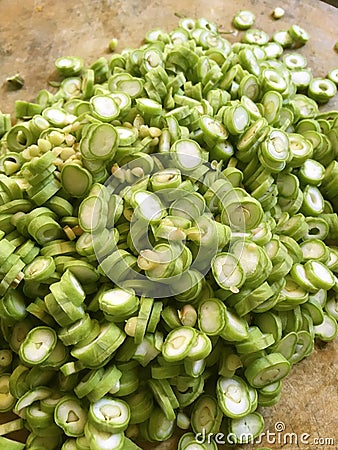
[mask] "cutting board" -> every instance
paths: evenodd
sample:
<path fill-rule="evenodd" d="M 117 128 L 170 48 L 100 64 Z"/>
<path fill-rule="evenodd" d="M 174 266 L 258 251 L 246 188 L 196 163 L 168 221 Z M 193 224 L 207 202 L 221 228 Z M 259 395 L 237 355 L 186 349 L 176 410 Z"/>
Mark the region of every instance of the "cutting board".
<path fill-rule="evenodd" d="M 177 25 L 180 17 L 204 17 L 217 23 L 227 35 L 230 41 L 239 39 L 231 25 L 232 16 L 240 9 L 249 9 L 256 13 L 256 26 L 271 34 L 275 31 L 286 29 L 295 23 L 305 28 L 311 35 L 310 43 L 299 51 L 306 56 L 315 76 L 325 76 L 330 68 L 338 67 L 338 54 L 332 50 L 337 39 L 338 9 L 321 2 L 313 0 L 300 1 L 296 0 L 271 1 L 265 0 L 166 0 L 70 0 L 0 0 L 0 111 L 13 113 L 15 99 L 33 100 L 38 90 L 47 87 L 47 80 L 54 77 L 53 61 L 59 56 L 68 55 L 82 56 L 87 63 L 95 61 L 99 56 L 108 55 L 107 43 L 113 38 L 119 39 L 118 51 L 126 47 L 136 47 L 140 45 L 146 31 L 153 28 L 162 28 L 168 32 Z M 323 450 L 333 450 L 338 448 L 337 416 L 338 408 L 338 341 L 316 348 L 312 355 L 294 367 L 289 377 L 285 381 L 281 400 L 275 407 L 262 409 L 266 423 L 265 431 L 271 434 L 260 444 L 245 447 L 251 449 L 266 445 L 273 449 L 300 450 L 318 449 Z M 25 80 L 25 87 L 18 91 L 7 90 L 4 79 L 19 72 Z M 144 449 L 176 449 L 177 436 L 165 444 L 144 446 Z M 276 6 L 283 6 L 286 15 L 278 21 L 272 20 L 271 13 Z M 338 96 L 323 109 L 338 109 Z M 289 438 L 287 433 L 294 433 Z"/>

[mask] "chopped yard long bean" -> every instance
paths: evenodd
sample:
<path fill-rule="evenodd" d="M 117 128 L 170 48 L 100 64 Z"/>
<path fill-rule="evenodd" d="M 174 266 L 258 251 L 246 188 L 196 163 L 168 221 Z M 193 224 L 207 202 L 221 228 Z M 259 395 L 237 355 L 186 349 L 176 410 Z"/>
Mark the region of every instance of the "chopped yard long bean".
<path fill-rule="evenodd" d="M 282 381 L 295 363 L 311 355 L 316 341 L 329 342 L 337 337 L 338 209 L 337 181 L 338 112 L 320 112 L 319 106 L 337 94 L 337 68 L 321 79 L 308 67 L 306 58 L 293 49 L 306 43 L 310 34 L 296 23 L 270 37 L 262 30 L 253 28 L 255 13 L 241 9 L 231 23 L 243 32 L 241 41 L 231 44 L 211 21 L 183 18 L 171 33 L 159 29 L 148 32 L 143 46 L 96 60 L 88 68 L 80 57 L 62 56 L 54 63 L 61 80 L 57 94 L 42 89 L 34 102 L 16 102 L 16 123 L 11 125 L 9 114 L 0 113 L 0 343 L 0 412 L 13 411 L 19 418 L 0 426 L 0 448 L 19 450 L 25 445 L 1 436 L 24 427 L 30 432 L 26 448 L 71 449 L 138 449 L 137 441 L 165 441 L 173 435 L 176 425 L 186 431 L 178 443 L 178 449 L 216 449 L 216 443 L 199 443 L 193 433 L 226 431 L 234 444 L 246 443 L 261 432 L 265 422 L 256 407 L 274 405 L 281 397 Z M 272 15 L 277 19 L 285 13 L 277 8 Z"/>

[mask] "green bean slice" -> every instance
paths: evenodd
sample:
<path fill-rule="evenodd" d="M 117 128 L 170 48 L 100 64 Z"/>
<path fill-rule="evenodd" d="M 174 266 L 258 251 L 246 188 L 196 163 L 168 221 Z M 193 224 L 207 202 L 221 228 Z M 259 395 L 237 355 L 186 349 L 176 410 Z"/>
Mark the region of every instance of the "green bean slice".
<path fill-rule="evenodd" d="M 245 417 L 249 413 L 251 404 L 247 385 L 243 379 L 235 376 L 231 378 L 220 377 L 217 382 L 216 392 L 219 405 L 224 415 L 231 418 L 236 418 Z"/>
<path fill-rule="evenodd" d="M 290 369 L 290 364 L 281 354 L 277 353 L 270 353 L 268 356 L 262 357 L 255 360 L 247 367 L 245 371 L 245 375 L 250 385 L 254 387 L 259 388 L 263 387 L 271 383 L 282 379 L 289 373 Z"/>

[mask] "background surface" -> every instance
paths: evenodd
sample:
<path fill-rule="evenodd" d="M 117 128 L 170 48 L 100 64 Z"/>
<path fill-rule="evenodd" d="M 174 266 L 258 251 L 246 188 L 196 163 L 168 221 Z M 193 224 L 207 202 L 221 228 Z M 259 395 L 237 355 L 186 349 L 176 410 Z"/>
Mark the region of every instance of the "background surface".
<path fill-rule="evenodd" d="M 338 0 L 322 0 L 325 1 L 327 3 L 336 7 L 338 7 Z"/>
<path fill-rule="evenodd" d="M 126 47 L 136 47 L 140 45 L 146 31 L 152 28 L 162 28 L 169 31 L 178 24 L 178 16 L 203 17 L 215 22 L 224 30 L 232 31 L 231 21 L 234 13 L 241 9 L 249 9 L 256 13 L 256 26 L 270 33 L 284 29 L 295 23 L 305 28 L 311 35 L 311 41 L 299 51 L 306 55 L 315 76 L 325 76 L 329 69 L 338 66 L 338 54 L 332 49 L 337 39 L 338 9 L 321 2 L 313 0 L 286 0 L 282 1 L 246 0 L 166 0 L 53 0 L 0 0 L 0 110 L 13 113 L 15 99 L 33 100 L 40 89 L 48 87 L 47 79 L 53 79 L 54 61 L 58 56 L 69 55 L 81 56 L 89 64 L 95 61 L 99 56 L 108 55 L 107 44 L 115 36 L 119 41 L 118 51 Z M 262 442 L 273 449 L 299 450 L 338 450 L 337 414 L 338 410 L 338 342 L 328 344 L 294 367 L 290 376 L 284 382 L 283 395 L 279 405 L 262 411 L 266 419 L 266 431 L 276 432 L 275 427 L 285 427 L 284 431 L 276 434 L 277 443 Z M 18 91 L 9 91 L 6 87 L 5 79 L 19 72 L 25 80 L 25 87 Z M 271 13 L 276 6 L 284 7 L 286 15 L 276 22 L 271 17 Z M 169 443 L 143 448 L 175 449 L 177 439 L 172 439 Z M 285 433 L 297 433 L 299 443 L 289 444 Z M 324 109 L 338 109 L 337 95 Z M 330 442 L 315 444 L 315 438 L 334 439 L 334 446 Z M 301 443 L 301 434 L 309 434 L 306 443 Z M 229 40 L 238 40 L 240 35 L 236 37 L 229 34 Z M 247 446 L 252 450 L 262 445 Z"/>

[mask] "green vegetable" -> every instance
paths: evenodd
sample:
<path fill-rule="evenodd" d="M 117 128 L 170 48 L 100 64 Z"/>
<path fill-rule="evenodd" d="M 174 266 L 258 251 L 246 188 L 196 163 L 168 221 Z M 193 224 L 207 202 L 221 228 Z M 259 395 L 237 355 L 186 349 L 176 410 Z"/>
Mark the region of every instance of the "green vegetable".
<path fill-rule="evenodd" d="M 246 443 L 255 438 L 259 436 L 262 431 L 264 427 L 264 422 L 263 418 L 259 412 L 249 413 L 245 418 L 231 419 L 229 427 L 233 441 L 237 443 L 242 444 Z"/>
<path fill-rule="evenodd" d="M 237 13 L 236 14 L 233 19 L 233 24 L 235 27 L 239 29 L 244 30 L 251 27 L 254 23 L 255 19 L 255 14 L 250 11 L 242 10 Z"/>
<path fill-rule="evenodd" d="M 64 433 L 68 436 L 74 437 L 81 436 L 83 433 L 87 417 L 87 413 L 85 409 L 81 406 L 80 402 L 74 397 L 69 396 L 65 396 L 60 399 L 55 408 L 54 413 L 54 417 L 56 424 L 64 430 Z"/>
<path fill-rule="evenodd" d="M 56 345 L 57 339 L 57 335 L 54 329 L 47 327 L 40 326 L 32 329 L 26 336 L 24 341 L 20 347 L 19 355 L 23 362 L 25 362 L 31 365 L 40 364 L 46 360 L 50 355 L 54 349 Z"/>
<path fill-rule="evenodd" d="M 14 75 L 7 78 L 6 80 L 9 84 L 10 85 L 14 87 L 14 89 L 21 89 L 24 85 L 24 80 L 22 76 L 18 73 Z"/>
<path fill-rule="evenodd" d="M 323 103 L 327 102 L 330 98 L 334 97 L 337 92 L 337 89 L 335 83 L 329 79 L 317 78 L 313 78 L 310 82 L 308 90 L 308 94 L 310 98 L 315 99 L 319 103 Z"/>
<path fill-rule="evenodd" d="M 99 430 L 106 432 L 117 433 L 125 430 L 128 424 L 130 416 L 129 408 L 128 404 L 121 400 L 104 397 L 103 398 L 91 404 L 89 412 L 89 421 Z"/>
<path fill-rule="evenodd" d="M 0 444 L 5 448 L 9 450 L 22 450 L 25 448 L 25 444 L 18 441 L 15 441 L 11 439 L 7 438 L 3 436 L 0 436 Z"/>
<path fill-rule="evenodd" d="M 241 42 L 231 44 L 208 19 L 182 19 L 176 29 L 168 33 L 159 29 L 148 32 L 141 48 L 124 50 L 108 59 L 101 57 L 88 67 L 80 57 L 60 57 L 54 64 L 62 80 L 55 94 L 41 90 L 34 102 L 16 101 L 15 110 L 17 122 L 12 125 L 9 115 L 0 113 L 0 314 L 2 347 L 0 351 L 0 411 L 15 412 L 20 418 L 0 426 L 0 445 L 18 450 L 24 446 L 1 435 L 23 428 L 30 430 L 26 448 L 75 449 L 138 449 L 138 441 L 167 441 L 178 427 L 186 431 L 178 443 L 178 449 L 216 449 L 216 443 L 197 443 L 193 433 L 226 431 L 238 445 L 261 433 L 265 422 L 256 408 L 276 404 L 282 393 L 282 382 L 295 364 L 312 354 L 315 340 L 330 341 L 337 337 L 338 209 L 337 112 L 320 112 L 320 105 L 336 95 L 337 69 L 332 69 L 326 78 L 317 78 L 297 48 L 309 39 L 308 33 L 296 24 L 269 37 L 265 31 L 253 28 L 255 13 L 242 10 L 233 18 L 233 26 L 244 31 Z M 279 18 L 285 13 L 276 8 L 272 17 Z M 117 44 L 114 38 L 109 45 L 112 52 Z"/>
<path fill-rule="evenodd" d="M 231 418 L 238 418 L 247 416 L 250 411 L 250 398 L 247 384 L 244 380 L 234 375 L 232 378 L 220 377 L 217 382 L 217 387 L 216 392 L 219 405 L 224 415 Z"/>
<path fill-rule="evenodd" d="M 273 12 L 272 14 L 274 19 L 279 19 L 284 16 L 285 12 L 283 8 L 279 7 L 276 7 Z"/>

